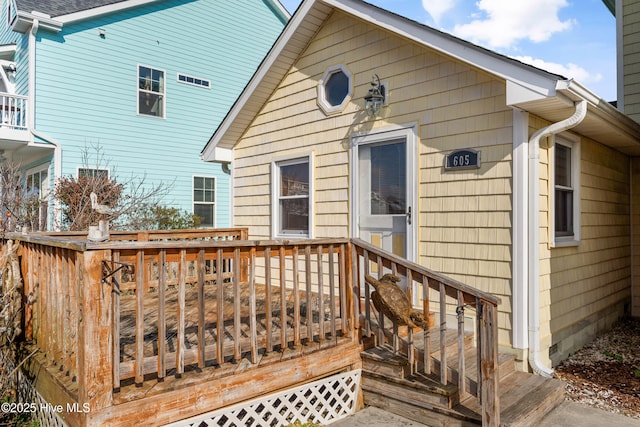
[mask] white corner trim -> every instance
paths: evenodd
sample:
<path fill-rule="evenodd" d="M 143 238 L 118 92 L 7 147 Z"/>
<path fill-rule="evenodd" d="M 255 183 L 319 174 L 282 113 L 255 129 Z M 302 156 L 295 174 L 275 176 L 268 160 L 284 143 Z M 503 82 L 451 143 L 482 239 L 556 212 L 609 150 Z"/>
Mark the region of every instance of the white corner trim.
<path fill-rule="evenodd" d="M 512 316 L 512 322 L 513 344 L 514 348 L 523 349 L 528 348 L 528 229 L 528 140 L 529 112 L 513 109 L 513 191 L 512 208 L 513 212 L 512 233 Z"/>

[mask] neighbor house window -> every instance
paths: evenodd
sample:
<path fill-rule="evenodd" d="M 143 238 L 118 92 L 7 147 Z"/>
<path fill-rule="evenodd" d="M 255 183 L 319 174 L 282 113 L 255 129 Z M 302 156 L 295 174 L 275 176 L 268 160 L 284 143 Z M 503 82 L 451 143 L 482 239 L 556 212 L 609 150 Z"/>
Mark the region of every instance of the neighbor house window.
<path fill-rule="evenodd" d="M 317 102 L 324 112 L 328 114 L 337 113 L 343 110 L 351 98 L 352 92 L 352 76 L 349 70 L 344 65 L 337 65 L 327 69 L 318 84 L 317 93 Z"/>
<path fill-rule="evenodd" d="M 177 73 L 177 80 L 178 82 L 196 86 L 206 88 L 211 88 L 211 83 L 209 80 L 180 73 Z"/>
<path fill-rule="evenodd" d="M 109 179 L 109 170 L 105 168 L 78 168 L 77 177 L 85 177 L 100 178 Z"/>
<path fill-rule="evenodd" d="M 15 19 L 17 16 L 16 9 L 15 0 L 9 0 L 7 3 L 7 22 L 10 26 L 14 23 Z"/>
<path fill-rule="evenodd" d="M 40 167 L 29 170 L 26 175 L 26 185 L 28 201 L 27 202 L 27 216 L 30 223 L 30 227 L 34 230 L 47 230 L 48 202 L 50 193 L 49 178 L 49 163 Z"/>
<path fill-rule="evenodd" d="M 579 240 L 579 145 L 564 139 L 557 139 L 553 148 L 553 226 L 554 244 L 561 245 L 569 243 L 574 244 Z"/>
<path fill-rule="evenodd" d="M 311 223 L 311 197 L 312 193 L 311 186 L 311 156 L 288 159 L 274 162 L 272 170 L 274 187 L 273 189 L 274 235 L 279 236 L 291 236 L 310 237 Z"/>
<path fill-rule="evenodd" d="M 164 71 L 144 66 L 138 66 L 138 114 L 159 117 L 164 117 L 165 89 L 165 75 Z"/>
<path fill-rule="evenodd" d="M 214 227 L 215 223 L 215 178 L 212 177 L 196 176 L 193 179 L 193 213 L 201 218 L 200 225 L 204 227 Z"/>

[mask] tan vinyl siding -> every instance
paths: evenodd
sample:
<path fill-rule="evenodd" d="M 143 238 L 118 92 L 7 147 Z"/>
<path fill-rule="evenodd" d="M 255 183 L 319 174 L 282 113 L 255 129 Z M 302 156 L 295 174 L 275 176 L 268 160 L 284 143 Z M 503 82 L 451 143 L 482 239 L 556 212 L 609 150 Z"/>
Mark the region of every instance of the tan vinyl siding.
<path fill-rule="evenodd" d="M 636 317 L 640 316 L 640 227 L 640 158 L 633 158 L 631 161 L 632 197 L 631 201 L 632 205 L 632 247 L 633 261 L 632 270 L 633 274 L 632 281 L 632 299 L 631 314 Z"/>
<path fill-rule="evenodd" d="M 609 327 L 622 313 L 629 301 L 631 285 L 630 186 L 629 158 L 623 154 L 582 137 L 580 143 L 581 162 L 580 173 L 581 240 L 579 246 L 561 247 L 551 247 L 549 228 L 550 222 L 548 206 L 549 186 L 548 178 L 551 172 L 549 168 L 548 143 L 541 144 L 541 186 L 541 206 L 547 211 L 541 217 L 541 259 L 540 269 L 541 334 L 544 348 L 557 343 L 557 353 L 551 356 L 554 365 L 594 337 L 596 333 Z"/>
<path fill-rule="evenodd" d="M 351 235 L 349 214 L 350 208 L 349 151 L 351 134 L 394 125 L 418 123 L 419 208 L 416 216 L 419 224 L 418 247 L 420 263 L 503 298 L 499 319 L 501 344 L 510 345 L 511 245 L 511 183 L 512 111 L 505 106 L 505 82 L 341 13 L 334 13 L 315 37 L 284 79 L 235 149 L 235 226 L 249 226 L 251 238 L 271 238 L 270 199 L 270 163 L 280 157 L 314 152 L 315 237 L 342 237 Z M 353 74 L 353 98 L 342 113 L 327 116 L 317 107 L 316 86 L 326 69 L 341 63 Z M 390 87 L 390 101 L 382 119 L 371 121 L 361 109 L 373 73 L 377 73 Z M 444 155 L 458 148 L 473 148 L 482 152 L 482 168 L 475 170 L 443 172 Z"/>
<path fill-rule="evenodd" d="M 624 112 L 637 121 L 640 121 L 640 14 L 640 0 L 626 0 L 622 3 L 623 35 L 622 39 L 623 59 L 623 70 L 624 80 L 623 84 L 624 98 Z"/>

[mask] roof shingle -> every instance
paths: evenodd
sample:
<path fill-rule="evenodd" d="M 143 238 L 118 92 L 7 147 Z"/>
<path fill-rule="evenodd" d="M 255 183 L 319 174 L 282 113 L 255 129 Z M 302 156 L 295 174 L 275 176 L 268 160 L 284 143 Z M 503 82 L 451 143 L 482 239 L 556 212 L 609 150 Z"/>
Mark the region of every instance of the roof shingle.
<path fill-rule="evenodd" d="M 17 9 L 21 11 L 30 13 L 36 11 L 44 13 L 54 17 L 92 9 L 103 6 L 124 2 L 125 0 L 16 0 Z"/>

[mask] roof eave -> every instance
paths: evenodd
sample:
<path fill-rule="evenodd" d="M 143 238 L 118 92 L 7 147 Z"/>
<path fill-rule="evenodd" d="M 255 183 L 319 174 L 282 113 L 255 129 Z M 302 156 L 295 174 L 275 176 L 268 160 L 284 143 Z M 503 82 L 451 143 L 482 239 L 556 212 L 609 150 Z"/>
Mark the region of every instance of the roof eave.
<path fill-rule="evenodd" d="M 32 26 L 34 21 L 37 20 L 39 28 L 55 32 L 59 32 L 62 28 L 63 24 L 58 20 L 52 18 L 48 15 L 34 11 L 30 13 L 21 11 L 18 11 L 15 19 L 12 24 L 12 30 L 19 33 L 26 33 Z"/>
<path fill-rule="evenodd" d="M 64 24 L 68 24 L 77 22 L 102 16 L 132 8 L 160 2 L 166 0 L 129 0 L 103 6 L 63 15 L 56 16 L 56 19 Z"/>
<path fill-rule="evenodd" d="M 584 120 L 572 130 L 577 133 L 626 154 L 633 156 L 640 156 L 640 125 L 608 102 L 601 98 L 578 82 L 571 79 L 559 79 L 556 84 L 556 90 L 554 96 L 527 99 L 522 96 L 514 96 L 508 92 L 518 90 L 516 86 L 507 82 L 507 99 L 517 102 L 507 102 L 509 106 L 529 112 L 550 122 L 559 121 L 571 115 L 577 102 L 583 100 L 587 102 L 587 114 Z"/>
<path fill-rule="evenodd" d="M 251 107 L 251 114 L 256 114 L 266 100 L 268 95 L 256 95 L 256 91 L 260 88 L 262 93 L 269 93 L 276 87 L 265 90 L 261 87 L 264 78 L 277 64 L 280 76 L 272 80 L 279 82 L 285 76 L 287 71 L 293 64 L 297 58 L 297 54 L 280 55 L 287 48 L 292 49 L 289 43 L 299 27 L 303 24 L 310 11 L 315 10 L 318 14 L 327 13 L 326 6 L 320 1 L 305 0 L 298 8 L 244 89 L 219 126 L 209 140 L 201 153 L 201 158 L 206 161 L 225 161 L 215 154 L 231 152 L 240 134 L 246 130 L 246 126 L 241 130 L 237 130 L 236 122 L 242 114 L 248 114 L 247 110 Z M 300 52 L 305 48 L 306 42 L 293 49 Z M 244 122 L 248 126 L 251 120 Z M 317 8 L 325 9 L 323 12 Z"/>
<path fill-rule="evenodd" d="M 272 81 L 281 81 L 290 67 L 294 64 L 297 57 L 292 47 L 288 45 L 297 34 L 298 29 L 304 25 L 311 26 L 312 20 L 318 28 L 331 11 L 337 9 L 440 52 L 443 54 L 497 76 L 514 82 L 536 97 L 546 97 L 555 95 L 555 87 L 558 76 L 513 60 L 507 60 L 504 56 L 464 41 L 358 0 L 304 0 L 243 92 L 202 151 L 202 159 L 213 161 L 213 147 L 232 149 L 238 138 L 246 129 L 239 128 L 249 124 L 252 118 L 241 120 L 242 124 L 233 124 L 241 115 L 254 114 L 258 112 L 254 109 L 249 114 L 244 108 L 273 66 L 278 62 L 280 75 L 274 75 Z M 307 40 L 296 39 L 297 50 L 303 50 L 317 31 L 305 31 Z M 261 92 L 271 93 L 276 87 L 261 87 Z M 284 50 L 290 50 L 287 59 L 278 58 Z M 266 94 L 255 97 L 261 99 L 262 105 L 266 100 Z"/>

